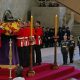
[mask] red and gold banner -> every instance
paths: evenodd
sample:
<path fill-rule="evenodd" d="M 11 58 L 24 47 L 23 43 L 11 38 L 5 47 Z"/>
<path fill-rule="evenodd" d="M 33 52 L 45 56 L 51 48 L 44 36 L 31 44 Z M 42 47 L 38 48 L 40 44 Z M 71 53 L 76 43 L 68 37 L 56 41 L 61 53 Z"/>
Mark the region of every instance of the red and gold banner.
<path fill-rule="evenodd" d="M 18 31 L 20 27 L 20 26 L 19 22 L 9 22 L 5 23 L 0 23 L 0 27 L 4 30 L 5 30 L 5 34 L 7 35 L 11 35 L 11 33 L 14 33 Z"/>

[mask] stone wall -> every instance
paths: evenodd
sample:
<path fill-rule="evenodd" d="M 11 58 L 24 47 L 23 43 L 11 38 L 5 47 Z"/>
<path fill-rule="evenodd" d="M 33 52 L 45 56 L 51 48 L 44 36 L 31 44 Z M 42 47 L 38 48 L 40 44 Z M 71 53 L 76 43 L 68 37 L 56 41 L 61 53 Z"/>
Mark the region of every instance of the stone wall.
<path fill-rule="evenodd" d="M 31 11 L 32 11 L 32 15 L 34 16 L 34 23 L 36 20 L 40 20 L 42 24 L 43 27 L 54 27 L 54 18 L 56 14 L 59 14 L 59 8 L 57 7 L 33 7 Z"/>
<path fill-rule="evenodd" d="M 26 19 L 27 17 L 27 12 L 32 9 L 30 8 L 36 5 L 35 1 L 31 0 L 0 0 L 0 18 L 1 20 L 6 9 L 7 11 L 8 9 L 11 10 L 12 13 L 15 18 L 21 18 Z"/>

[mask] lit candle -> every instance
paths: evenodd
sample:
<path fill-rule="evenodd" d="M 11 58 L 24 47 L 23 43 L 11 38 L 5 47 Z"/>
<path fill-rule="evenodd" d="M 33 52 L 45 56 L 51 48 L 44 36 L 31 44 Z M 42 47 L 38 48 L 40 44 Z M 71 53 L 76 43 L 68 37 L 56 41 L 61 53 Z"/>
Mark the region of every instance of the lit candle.
<path fill-rule="evenodd" d="M 33 16 L 31 16 L 31 37 L 33 33 L 32 28 L 33 30 Z"/>
<path fill-rule="evenodd" d="M 55 18 L 55 36 L 57 36 L 58 28 L 58 15 L 56 15 Z"/>

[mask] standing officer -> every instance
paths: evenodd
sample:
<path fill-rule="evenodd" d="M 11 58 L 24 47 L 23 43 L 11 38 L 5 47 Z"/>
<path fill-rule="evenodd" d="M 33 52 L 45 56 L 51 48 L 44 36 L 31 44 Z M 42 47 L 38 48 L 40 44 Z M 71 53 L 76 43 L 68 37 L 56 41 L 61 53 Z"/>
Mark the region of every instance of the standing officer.
<path fill-rule="evenodd" d="M 17 44 L 18 48 L 19 62 L 20 66 L 27 67 L 29 66 L 29 48 L 28 50 L 29 43 L 28 34 L 28 30 L 26 26 L 28 26 L 22 23 L 23 25 L 17 33 Z"/>
<path fill-rule="evenodd" d="M 73 63 L 73 57 L 74 53 L 75 43 L 73 39 L 73 37 L 74 36 L 70 35 L 69 46 L 69 53 L 70 63 Z"/>
<path fill-rule="evenodd" d="M 24 55 L 23 56 L 24 53 L 24 47 L 23 49 L 24 45 L 23 43 L 24 43 L 23 30 L 25 29 L 21 27 L 19 31 L 16 33 L 17 37 L 17 45 L 18 51 L 19 61 L 19 65 L 22 66 L 23 66 L 23 65 L 24 59 L 23 61 Z"/>
<path fill-rule="evenodd" d="M 67 36 L 65 35 L 64 34 L 63 39 L 61 43 L 61 50 L 63 58 L 63 63 L 64 65 L 67 64 L 68 52 L 68 47 L 69 41 L 67 40 Z"/>
<path fill-rule="evenodd" d="M 52 28 L 50 28 L 49 34 L 50 38 L 49 42 L 51 43 L 49 44 L 51 48 L 52 46 L 53 48 L 54 43 L 54 39 L 53 38 L 54 32 Z"/>
<path fill-rule="evenodd" d="M 49 27 L 47 27 L 44 34 L 45 42 L 45 46 L 46 48 L 49 47 L 49 38 L 50 40 L 49 33 Z"/>
<path fill-rule="evenodd" d="M 41 25 L 40 21 L 36 21 L 36 26 L 35 30 L 36 36 L 35 34 L 36 43 L 35 47 L 36 57 L 36 64 L 39 65 L 40 65 L 42 61 L 41 54 L 41 50 L 42 42 L 43 30 L 41 26 Z"/>

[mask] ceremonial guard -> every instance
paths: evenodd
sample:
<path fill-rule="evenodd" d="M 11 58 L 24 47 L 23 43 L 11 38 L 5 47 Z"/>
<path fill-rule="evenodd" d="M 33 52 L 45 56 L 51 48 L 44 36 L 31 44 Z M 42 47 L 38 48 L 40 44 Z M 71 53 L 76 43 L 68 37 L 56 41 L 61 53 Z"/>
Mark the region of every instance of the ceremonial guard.
<path fill-rule="evenodd" d="M 17 34 L 17 44 L 18 48 L 19 62 L 20 66 L 27 67 L 29 66 L 29 49 L 28 48 L 29 44 L 28 33 L 27 35 L 28 31 L 28 30 L 26 26 L 28 25 L 23 25 L 23 27 L 21 27 Z"/>
<path fill-rule="evenodd" d="M 68 52 L 68 47 L 69 41 L 67 40 L 67 36 L 65 35 L 64 34 L 63 39 L 61 43 L 61 50 L 63 58 L 63 63 L 64 65 L 67 64 Z"/>
<path fill-rule="evenodd" d="M 74 36 L 70 35 L 69 46 L 69 53 L 70 63 L 73 63 L 73 58 L 75 45 L 75 40 L 74 42 L 73 37 Z"/>
<path fill-rule="evenodd" d="M 35 47 L 36 57 L 36 64 L 39 65 L 40 65 L 42 61 L 41 54 L 41 50 L 42 42 L 43 30 L 41 26 L 41 25 L 40 21 L 36 21 L 36 26 L 35 30 L 36 36 L 35 34 L 36 43 Z"/>
<path fill-rule="evenodd" d="M 17 35 L 17 43 L 18 51 L 19 61 L 19 65 L 22 66 L 23 66 L 24 59 L 23 61 L 24 55 L 24 43 L 23 45 L 24 38 L 23 34 L 24 28 L 21 27 L 19 31 L 18 31 L 16 35 Z"/>

